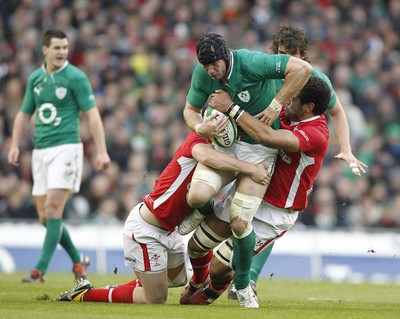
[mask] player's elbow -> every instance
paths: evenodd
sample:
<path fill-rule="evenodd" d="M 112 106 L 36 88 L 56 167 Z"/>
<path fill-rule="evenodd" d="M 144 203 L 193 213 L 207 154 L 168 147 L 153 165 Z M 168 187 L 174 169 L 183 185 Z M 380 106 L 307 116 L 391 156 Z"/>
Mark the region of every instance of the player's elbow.
<path fill-rule="evenodd" d="M 304 65 L 305 70 L 309 76 L 310 76 L 313 70 L 313 68 L 311 64 L 305 61 L 302 62 L 305 62 Z"/>
<path fill-rule="evenodd" d="M 299 58 L 293 57 L 291 57 L 289 61 L 290 62 L 288 68 L 287 68 L 290 74 L 291 70 L 295 76 L 296 75 L 297 79 L 298 77 L 302 77 L 308 79 L 312 72 L 313 68 L 310 63 Z"/>
<path fill-rule="evenodd" d="M 298 64 L 298 67 L 306 74 L 311 75 L 313 69 L 312 65 L 308 62 L 304 60 L 300 59 L 297 60 Z"/>

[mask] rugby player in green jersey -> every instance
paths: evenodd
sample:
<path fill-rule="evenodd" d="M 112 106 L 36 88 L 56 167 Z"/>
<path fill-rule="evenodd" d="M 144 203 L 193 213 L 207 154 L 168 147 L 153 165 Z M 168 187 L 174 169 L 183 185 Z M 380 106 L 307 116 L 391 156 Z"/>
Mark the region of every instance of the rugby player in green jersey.
<path fill-rule="evenodd" d="M 260 114 L 267 106 L 277 116 L 285 102 L 295 97 L 307 81 L 313 68 L 305 61 L 286 55 L 272 55 L 256 51 L 240 50 L 230 50 L 222 36 L 215 33 L 211 33 L 204 36 L 197 42 L 196 49 L 198 59 L 200 63 L 193 72 L 190 89 L 187 95 L 186 104 L 183 112 L 185 120 L 190 129 L 201 135 L 211 137 L 220 136 L 226 120 L 222 117 L 216 121 L 202 121 L 200 110 L 205 106 L 210 95 L 218 90 L 224 90 L 230 95 L 234 103 L 252 115 Z M 251 222 L 261 202 L 267 186 L 256 183 L 245 176 L 239 174 L 236 181 L 237 185 L 237 190 L 233 199 L 230 211 L 230 222 L 233 235 L 234 254 L 233 263 L 235 270 L 234 282 L 240 295 L 245 299 L 251 298 L 249 271 L 255 242 L 255 237 Z M 227 181 L 224 173 L 199 164 L 193 176 L 187 199 L 190 206 L 194 208 L 203 208 Z M 259 144 L 243 131 L 238 141 L 230 148 L 216 148 L 242 160 L 254 163 L 267 163 L 272 174 L 277 150 L 268 148 Z M 284 84 L 276 94 L 275 79 L 285 79 Z M 189 256 L 193 258 L 201 258 L 203 252 L 195 252 L 189 249 Z M 196 234 L 199 241 L 207 241 L 208 234 Z M 271 120 L 268 124 L 275 128 L 279 128 L 279 120 L 272 124 Z M 190 282 L 194 286 L 199 287 L 200 283 Z"/>
<path fill-rule="evenodd" d="M 86 277 L 86 268 L 90 263 L 90 258 L 80 253 L 71 240 L 69 233 L 62 221 L 64 208 L 70 194 L 79 191 L 81 181 L 83 165 L 83 147 L 78 126 L 81 112 L 86 119 L 96 148 L 95 169 L 100 170 L 106 169 L 110 164 L 110 159 L 106 147 L 104 129 L 99 112 L 96 106 L 92 88 L 86 75 L 67 61 L 69 46 L 69 40 L 63 31 L 52 29 L 44 33 L 42 50 L 44 57 L 44 64 L 32 73 L 28 79 L 26 90 L 21 108 L 16 116 L 13 127 L 11 146 L 8 155 L 8 161 L 12 166 L 17 166 L 20 153 L 19 144 L 28 128 L 31 116 L 35 114 L 34 149 L 32 153 L 33 195 L 40 222 L 47 228 L 40 259 L 28 277 L 24 278 L 22 282 L 43 282 L 50 262 L 58 244 L 64 248 L 73 262 L 73 271 L 76 279 Z"/>
<path fill-rule="evenodd" d="M 353 155 L 350 142 L 349 128 L 348 123 L 344 109 L 332 86 L 331 82 L 327 76 L 316 68 L 313 68 L 312 75 L 320 78 L 328 84 L 332 91 L 331 97 L 327 111 L 331 120 L 334 133 L 337 138 L 340 148 L 340 153 L 335 156 L 335 158 L 345 161 L 349 166 L 354 174 L 358 176 L 362 173 L 366 173 L 365 169 L 367 165 L 359 160 Z M 304 60 L 309 62 L 308 56 L 309 44 L 306 33 L 301 29 L 293 25 L 287 24 L 282 24 L 278 29 L 274 35 L 271 49 L 274 54 L 287 54 Z M 258 279 L 259 275 L 273 248 L 273 244 L 260 253 L 253 257 L 250 273 L 250 278 L 251 282 L 254 287 Z M 236 293 L 235 288 L 232 284 L 228 291 L 228 299 L 236 299 Z M 262 120 L 265 119 L 272 120 L 265 111 L 257 116 Z M 276 81 L 277 90 L 282 85 L 282 81 Z"/>

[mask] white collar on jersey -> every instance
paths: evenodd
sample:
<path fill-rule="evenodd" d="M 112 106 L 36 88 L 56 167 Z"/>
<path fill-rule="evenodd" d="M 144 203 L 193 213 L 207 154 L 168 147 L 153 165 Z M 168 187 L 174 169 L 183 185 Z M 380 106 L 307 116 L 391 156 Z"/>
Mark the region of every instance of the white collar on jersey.
<path fill-rule="evenodd" d="M 291 125 L 290 123 L 291 126 L 298 125 L 300 123 L 302 123 L 312 121 L 317 119 L 321 117 L 321 115 L 318 115 L 314 116 L 310 118 L 297 122 L 295 121 L 291 121 Z"/>
<path fill-rule="evenodd" d="M 66 60 L 63 65 L 63 66 L 58 69 L 58 70 L 53 73 L 53 74 L 56 73 L 60 72 L 67 67 L 68 63 L 69 64 L 68 60 Z M 46 69 L 46 67 L 45 63 L 43 63 L 42 67 L 45 73 L 48 73 Z"/>

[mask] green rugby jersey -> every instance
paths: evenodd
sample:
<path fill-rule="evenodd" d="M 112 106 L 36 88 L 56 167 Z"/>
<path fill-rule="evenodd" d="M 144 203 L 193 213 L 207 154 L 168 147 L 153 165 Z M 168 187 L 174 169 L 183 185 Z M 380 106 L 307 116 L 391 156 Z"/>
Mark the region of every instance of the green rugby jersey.
<path fill-rule="evenodd" d="M 331 82 L 327 75 L 320 71 L 314 68 L 313 67 L 313 72 L 312 70 L 311 76 L 315 76 L 325 81 L 328 85 L 331 90 L 331 97 L 330 101 L 328 105 L 328 110 L 332 108 L 336 104 L 337 98 L 337 96 L 334 90 Z M 277 91 L 282 87 L 283 83 L 283 81 L 282 80 L 278 80 L 277 82 L 276 80 L 276 87 Z"/>
<path fill-rule="evenodd" d="M 66 61 L 63 67 L 56 72 L 52 74 L 47 73 L 43 65 L 32 73 L 28 79 L 27 86 L 23 102 L 21 108 L 22 112 L 32 115 L 36 112 L 36 117 L 34 137 L 35 148 L 40 149 L 65 144 L 75 144 L 81 142 L 79 127 L 79 121 L 80 113 L 95 107 L 95 101 L 93 91 L 87 76 L 80 70 Z"/>
<path fill-rule="evenodd" d="M 276 93 L 275 80 L 284 78 L 287 64 L 290 56 L 286 55 L 272 55 L 256 51 L 251 51 L 244 49 L 232 50 L 232 65 L 226 86 L 221 80 L 213 80 L 202 67 L 199 63 L 193 72 L 191 84 L 187 97 L 187 101 L 195 107 L 200 109 L 206 104 L 210 94 L 215 92 L 215 90 L 222 89 L 229 93 L 234 102 L 251 115 L 255 115 L 261 112 L 268 106 L 275 96 Z M 244 133 L 240 140 L 248 143 L 255 144 L 254 140 Z M 275 129 L 279 129 L 279 118 L 271 125 Z"/>

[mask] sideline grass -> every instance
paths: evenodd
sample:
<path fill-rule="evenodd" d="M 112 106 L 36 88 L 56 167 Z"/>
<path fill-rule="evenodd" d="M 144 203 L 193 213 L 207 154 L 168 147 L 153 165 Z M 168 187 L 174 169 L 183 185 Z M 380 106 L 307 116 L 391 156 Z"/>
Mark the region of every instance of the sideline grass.
<path fill-rule="evenodd" d="M 48 274 L 44 284 L 24 284 L 19 281 L 25 274 L 18 273 L 10 275 L 0 274 L 0 318 L 9 319 L 17 319 L 24 318 L 37 319 L 122 318 L 139 318 L 148 319 L 163 318 L 186 319 L 253 319 L 282 318 L 311 319 L 315 318 L 322 319 L 352 318 L 356 319 L 385 318 L 399 318 L 400 310 L 400 285 L 342 284 L 323 282 L 267 280 L 261 280 L 257 285 L 260 303 L 260 309 L 241 309 L 236 302 L 227 300 L 226 293 L 211 306 L 181 306 L 178 301 L 182 288 L 170 289 L 168 305 L 141 305 L 97 303 L 53 302 L 52 299 L 58 297 L 61 292 L 71 289 L 74 285 L 71 274 Z M 118 284 L 126 282 L 133 278 L 126 275 L 109 275 L 103 276 L 91 275 L 90 280 L 95 287 L 100 287 L 106 284 Z"/>

